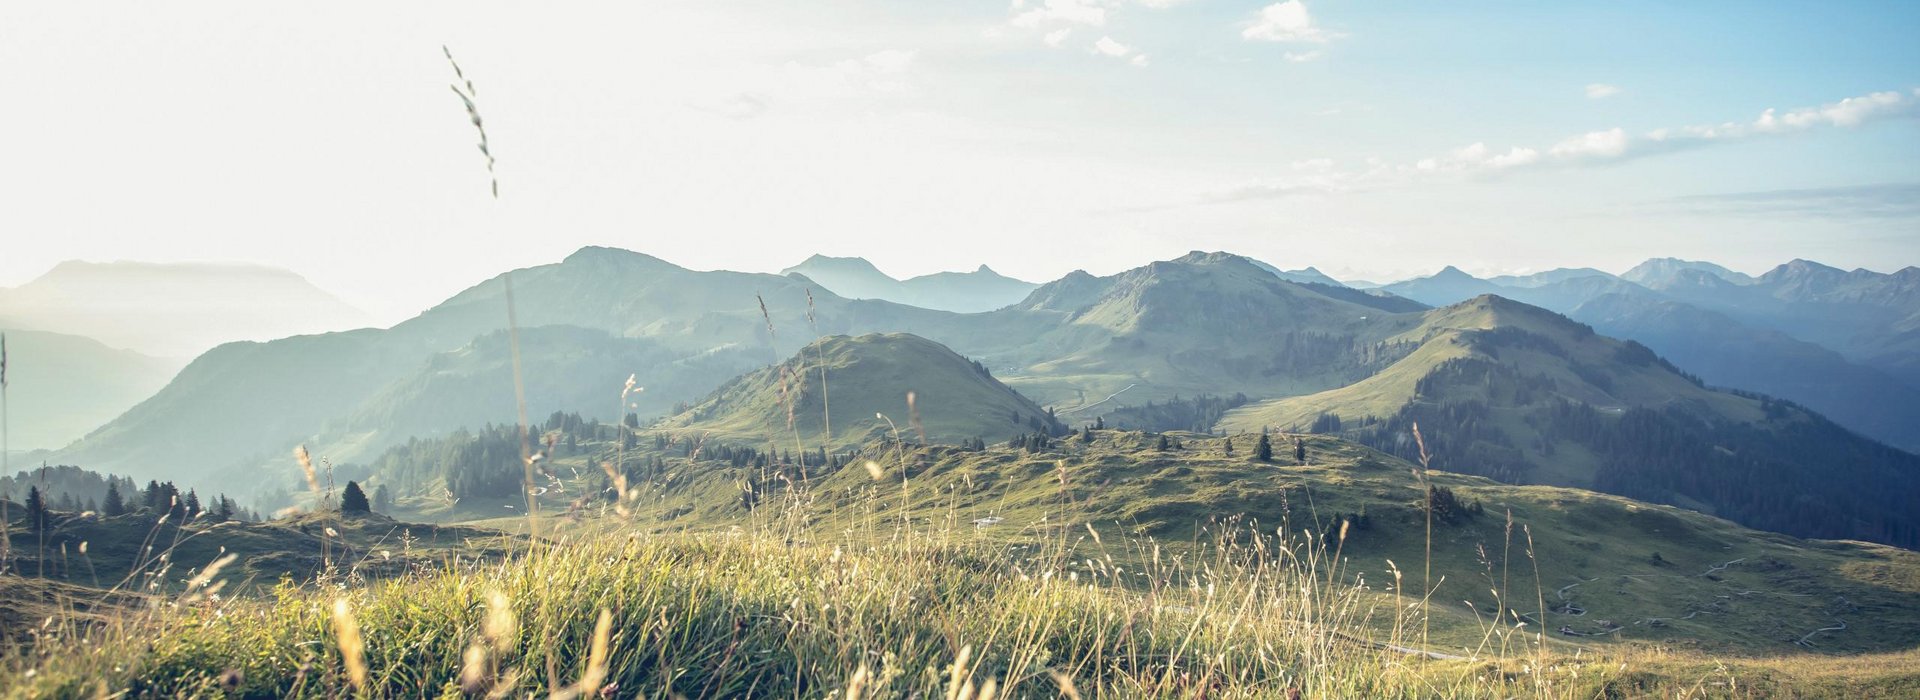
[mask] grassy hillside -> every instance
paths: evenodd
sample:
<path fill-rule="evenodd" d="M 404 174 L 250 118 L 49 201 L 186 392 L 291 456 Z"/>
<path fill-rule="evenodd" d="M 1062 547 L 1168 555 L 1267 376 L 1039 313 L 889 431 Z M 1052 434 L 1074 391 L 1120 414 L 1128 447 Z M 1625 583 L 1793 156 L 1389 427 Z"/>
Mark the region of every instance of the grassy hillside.
<path fill-rule="evenodd" d="M 1908 647 L 1920 632 L 1920 557 L 1901 549 L 1770 536 L 1694 513 L 1554 487 L 1516 487 L 1450 473 L 1429 475 L 1439 494 L 1428 574 L 1422 489 L 1409 464 L 1338 439 L 1301 435 L 1309 464 L 1295 463 L 1290 435 L 1272 464 L 1247 459 L 1253 436 L 1239 435 L 1231 457 L 1222 437 L 1174 434 L 1181 447 L 1160 451 L 1156 435 L 1102 431 L 1092 437 L 1018 449 L 871 451 L 865 461 L 780 482 L 751 507 L 737 498 L 740 480 L 769 477 L 719 463 L 669 455 L 665 470 L 628 482 L 619 500 L 546 519 L 557 544 L 491 565 L 423 568 L 394 581 L 285 587 L 268 600 L 242 596 L 193 607 L 167 608 L 116 628 L 89 628 L 83 617 L 59 615 L 34 644 L 0 660 L 0 686 L 24 695 L 130 690 L 137 694 L 335 695 L 360 682 L 374 695 L 566 692 L 703 696 L 832 694 L 855 697 L 973 693 L 990 681 L 1011 696 L 1254 697 L 1432 697 L 1900 697 L 1920 687 Z M 629 452 L 634 468 L 661 455 Z M 1431 608 L 1417 601 L 1431 580 Z"/>
<path fill-rule="evenodd" d="M 56 581 L 100 591 L 177 595 L 204 569 L 230 553 L 236 559 L 219 569 L 228 594 L 258 593 L 272 588 L 284 578 L 303 582 L 323 575 L 359 579 L 397 576 L 421 566 L 432 566 L 455 554 L 472 559 L 502 557 L 510 544 L 498 532 L 470 527 L 399 522 L 381 515 L 342 516 L 337 513 L 310 513 L 264 522 L 211 522 L 203 518 L 182 525 L 145 512 L 114 517 L 56 512 L 53 529 L 43 534 L 27 530 L 22 508 L 17 503 L 10 506 L 8 575 Z"/>
<path fill-rule="evenodd" d="M 825 337 L 783 363 L 740 376 L 684 412 L 663 421 L 661 427 L 735 442 L 778 435 L 776 444 L 787 448 L 794 438 L 817 447 L 831 422 L 830 443 L 838 448 L 889 435 L 896 427 L 904 438 L 950 443 L 976 438 L 999 441 L 1020 433 L 1058 431 L 1056 421 L 1044 410 L 994 378 L 986 368 L 933 341 L 904 333 Z M 910 392 L 916 398 L 910 407 L 907 397 Z"/>
<path fill-rule="evenodd" d="M 1920 458 L 1861 438 L 1792 403 L 1708 389 L 1640 346 L 1595 335 L 1590 328 L 1536 308 L 1490 296 L 1430 312 L 1422 325 L 1401 338 L 1420 338 L 1420 347 L 1395 365 L 1365 380 L 1321 394 L 1267 401 L 1230 412 L 1222 424 L 1234 430 L 1317 425 L 1408 458 L 1418 454 L 1411 427 L 1424 425 L 1436 464 L 1512 482 L 1578 486 L 1717 513 L 1752 526 L 1811 536 L 1856 538 L 1911 546 L 1920 536 L 1907 504 L 1920 497 Z"/>

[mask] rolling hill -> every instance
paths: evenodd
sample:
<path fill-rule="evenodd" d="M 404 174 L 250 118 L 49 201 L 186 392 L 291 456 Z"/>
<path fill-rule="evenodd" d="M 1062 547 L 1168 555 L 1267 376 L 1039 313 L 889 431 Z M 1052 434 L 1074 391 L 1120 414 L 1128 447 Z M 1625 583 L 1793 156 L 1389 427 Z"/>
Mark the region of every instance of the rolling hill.
<path fill-rule="evenodd" d="M 1334 436 L 1275 434 L 1276 457 L 1268 463 L 1251 458 L 1257 434 L 1211 435 L 1175 432 L 1164 449 L 1156 433 L 1098 430 L 1037 445 L 926 446 L 904 454 L 883 443 L 869 443 L 838 465 L 740 464 L 709 440 L 691 451 L 677 438 L 662 450 L 643 440 L 625 452 L 624 475 L 636 491 L 623 515 L 577 521 L 573 515 L 553 517 L 557 526 L 574 521 L 587 532 L 737 532 L 750 529 L 762 513 L 799 511 L 823 540 L 841 533 L 889 530 L 906 518 L 940 538 L 976 538 L 1012 553 L 1067 537 L 1089 555 L 1134 571 L 1160 546 L 1173 558 L 1202 543 L 1280 529 L 1341 550 L 1341 578 L 1375 585 L 1381 611 L 1393 607 L 1396 562 L 1407 586 L 1418 588 L 1425 547 L 1424 488 L 1408 461 Z M 1567 630 L 1552 637 L 1571 644 L 1655 643 L 1737 654 L 1812 649 L 1835 652 L 1905 649 L 1920 629 L 1920 554 L 1884 545 L 1800 539 L 1762 532 L 1688 510 L 1570 488 L 1510 485 L 1481 477 L 1436 471 L 1427 476 L 1436 493 L 1433 560 L 1436 648 L 1456 653 L 1474 647 L 1485 631 L 1473 612 L 1524 616 L 1531 629 Z M 596 464 L 615 458 L 613 444 L 582 442 L 582 454 L 559 458 L 555 472 L 586 475 L 568 494 L 603 488 Z M 752 445 L 785 438 L 784 416 L 761 413 L 771 434 L 729 436 Z M 916 494 L 909 505 L 897 498 L 903 468 Z M 552 493 L 547 511 L 564 512 L 567 496 Z M 742 500 L 743 487 L 760 498 Z"/>
<path fill-rule="evenodd" d="M 779 365 L 760 369 L 734 379 L 681 414 L 664 419 L 658 427 L 734 440 L 778 437 L 780 445 L 791 435 L 810 446 L 818 446 L 830 422 L 833 430 L 825 442 L 835 446 L 855 445 L 889 434 L 895 425 L 903 437 L 952 444 L 974 438 L 996 441 L 1034 431 L 1053 433 L 1062 429 L 1048 412 L 995 379 L 986 368 L 935 342 L 908 333 L 825 337 Z"/>
<path fill-rule="evenodd" d="M 1710 389 L 1639 344 L 1599 336 L 1589 327 L 1544 310 L 1492 295 L 1429 312 L 1422 324 L 1398 337 L 1419 347 L 1383 371 L 1356 383 L 1317 394 L 1272 400 L 1230 411 L 1222 425 L 1233 430 L 1256 430 L 1266 426 L 1309 426 L 1346 435 L 1406 458 L 1420 454 L 1411 429 L 1420 424 L 1436 466 L 1512 482 L 1574 486 L 1702 510 L 1755 527 L 1809 536 L 1863 539 L 1909 546 L 1920 544 L 1920 525 L 1907 505 L 1920 498 L 1920 457 L 1864 439 L 1797 405 L 1761 396 Z"/>
<path fill-rule="evenodd" d="M 1564 314 L 1609 336 L 1641 342 L 1687 371 L 1715 385 L 1762 393 L 1799 402 L 1862 434 L 1911 451 L 1920 449 L 1920 390 L 1885 371 L 1760 323 L 1744 321 L 1709 307 L 1742 308 L 1756 281 L 1711 264 L 1658 258 L 1642 264 L 1621 279 L 1597 271 L 1559 270 L 1541 274 L 1528 286 L 1511 286 L 1477 279 L 1458 271 L 1402 283 L 1400 290 L 1441 306 L 1461 302 L 1480 294 L 1495 294 Z"/>

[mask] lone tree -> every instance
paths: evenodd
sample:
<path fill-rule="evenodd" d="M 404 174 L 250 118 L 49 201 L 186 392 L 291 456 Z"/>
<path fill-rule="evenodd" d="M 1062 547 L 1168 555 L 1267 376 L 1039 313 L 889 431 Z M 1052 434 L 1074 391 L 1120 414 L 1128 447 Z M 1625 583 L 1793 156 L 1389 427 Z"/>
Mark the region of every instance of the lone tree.
<path fill-rule="evenodd" d="M 1304 465 L 1307 460 L 1307 449 L 1304 442 L 1300 437 L 1295 437 L 1295 460 Z"/>
<path fill-rule="evenodd" d="M 1228 436 L 1225 441 L 1224 446 L 1224 454 L 1229 457 L 1233 456 L 1234 450 L 1231 436 Z"/>
<path fill-rule="evenodd" d="M 350 480 L 343 491 L 340 503 L 340 509 L 343 514 L 365 514 L 371 512 L 371 507 L 367 496 L 358 484 Z"/>
<path fill-rule="evenodd" d="M 1268 462 L 1272 461 L 1272 445 L 1269 435 L 1263 431 L 1257 442 L 1255 450 L 1255 459 L 1262 462 Z"/>
<path fill-rule="evenodd" d="M 49 531 L 52 522 L 51 515 L 43 493 L 35 486 L 30 486 L 26 501 L 28 524 L 30 531 L 43 533 Z"/>

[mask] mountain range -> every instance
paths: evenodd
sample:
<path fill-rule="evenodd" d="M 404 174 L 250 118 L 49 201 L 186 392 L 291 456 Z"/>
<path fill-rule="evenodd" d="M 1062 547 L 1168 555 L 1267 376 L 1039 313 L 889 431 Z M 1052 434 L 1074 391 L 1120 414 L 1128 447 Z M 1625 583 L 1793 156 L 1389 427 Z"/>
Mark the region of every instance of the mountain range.
<path fill-rule="evenodd" d="M 927 417 L 958 382 L 984 407 L 978 427 L 943 416 L 926 424 L 943 439 L 986 435 L 997 414 L 1048 409 L 1073 426 L 1126 407 L 1201 395 L 1244 394 L 1254 401 L 1228 414 L 1225 429 L 1272 425 L 1337 432 L 1405 457 L 1418 421 L 1448 468 L 1516 482 L 1573 485 L 1685 506 L 1789 533 L 1913 544 L 1920 539 L 1904 504 L 1920 499 L 1912 456 L 1830 423 L 1808 397 L 1777 398 L 1714 388 L 1727 382 L 1647 341 L 1578 322 L 1599 314 L 1626 330 L 1665 329 L 1668 347 L 1685 348 L 1707 313 L 1757 355 L 1738 362 L 1788 361 L 1809 385 L 1849 376 L 1855 388 L 1909 391 L 1888 372 L 1803 340 L 1605 273 L 1545 275 L 1509 287 L 1454 271 L 1373 290 L 1290 280 L 1243 256 L 1201 251 L 1102 277 L 1075 271 L 992 311 L 956 312 L 846 296 L 811 275 L 693 271 L 629 250 L 589 247 L 557 263 L 506 272 L 395 326 L 220 346 L 197 359 L 157 394 L 51 459 L 145 477 L 208 479 L 262 468 L 287 469 L 286 450 L 298 442 L 338 463 L 368 460 L 411 438 L 515 419 L 510 356 L 517 335 L 530 415 L 573 410 L 611 423 L 625 413 L 711 431 L 786 428 L 786 409 L 768 400 L 816 362 L 878 368 L 876 348 L 907 348 L 927 372 L 851 371 L 848 393 L 833 392 L 834 412 L 898 414 L 905 391 L 925 391 Z M 1865 276 L 1842 285 L 1765 283 L 1726 286 L 1896 310 L 1899 291 Z M 1883 414 L 1914 408 L 1898 393 L 1879 398 Z M 1725 348 L 1699 342 L 1698 357 L 1739 358 Z M 1670 265 L 1670 278 L 1712 275 L 1696 266 Z M 519 328 L 505 332 L 509 283 Z M 623 381 L 631 374 L 645 391 L 622 400 Z M 1900 425 L 1891 420 L 1878 428 L 1897 439 Z"/>

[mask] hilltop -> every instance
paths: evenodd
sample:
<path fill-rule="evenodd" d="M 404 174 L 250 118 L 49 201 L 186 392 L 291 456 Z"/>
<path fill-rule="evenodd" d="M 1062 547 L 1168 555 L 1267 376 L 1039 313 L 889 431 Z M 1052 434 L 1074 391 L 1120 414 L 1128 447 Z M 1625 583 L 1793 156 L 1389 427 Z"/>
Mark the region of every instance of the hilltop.
<path fill-rule="evenodd" d="M 736 441 L 778 437 L 781 445 L 790 434 L 809 445 L 817 445 L 830 420 L 833 430 L 827 441 L 836 446 L 852 445 L 888 435 L 896 425 L 903 438 L 955 443 L 975 438 L 997 441 L 1028 432 L 1052 433 L 1061 429 L 1050 413 L 995 379 L 987 368 L 935 342 L 908 333 L 824 337 L 781 364 L 747 373 L 733 380 L 682 413 L 661 421 L 660 428 Z"/>

